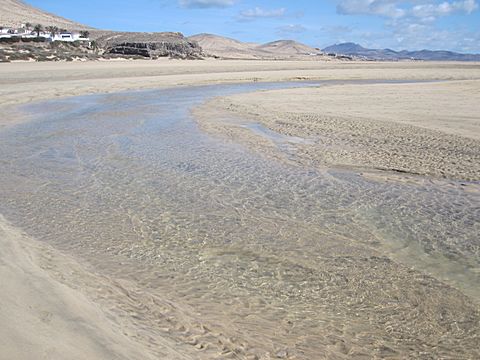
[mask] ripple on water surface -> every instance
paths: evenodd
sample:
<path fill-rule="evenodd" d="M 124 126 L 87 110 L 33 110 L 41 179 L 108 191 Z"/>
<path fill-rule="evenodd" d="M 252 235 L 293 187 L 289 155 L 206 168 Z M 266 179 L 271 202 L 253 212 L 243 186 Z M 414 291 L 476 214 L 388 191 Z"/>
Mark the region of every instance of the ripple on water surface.
<path fill-rule="evenodd" d="M 80 256 L 108 275 L 134 279 L 145 288 L 192 306 L 208 323 L 219 324 L 248 343 L 252 354 L 266 346 L 272 351 L 288 351 L 282 354 L 308 358 L 320 352 L 326 355 L 415 355 L 427 350 L 440 355 L 475 354 L 475 338 L 478 334 L 478 308 L 469 300 L 479 298 L 479 196 L 464 191 L 458 184 L 441 185 L 428 182 L 414 184 L 373 181 L 347 171 L 305 169 L 269 160 L 240 146 L 210 137 L 199 130 L 189 114 L 191 108 L 214 96 L 265 88 L 296 86 L 292 84 L 257 84 L 190 88 L 82 97 L 34 105 L 25 110 L 39 113 L 37 120 L 0 133 L 0 149 L 3 170 L 0 174 L 0 212 L 36 237 L 66 251 Z M 459 289 L 470 298 L 422 272 L 429 273 Z M 450 327 L 454 319 L 461 319 L 455 330 Z"/>

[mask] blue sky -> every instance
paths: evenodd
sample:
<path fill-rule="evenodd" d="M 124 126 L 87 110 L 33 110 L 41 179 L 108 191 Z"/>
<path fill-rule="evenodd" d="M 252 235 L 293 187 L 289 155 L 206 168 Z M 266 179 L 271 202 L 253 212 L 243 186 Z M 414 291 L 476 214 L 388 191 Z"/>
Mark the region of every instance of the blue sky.
<path fill-rule="evenodd" d="M 29 4 L 71 19 L 99 28 L 129 31 L 179 31 L 187 35 L 206 32 L 235 38 L 244 41 L 263 43 L 279 39 L 294 39 L 319 48 L 336 43 L 348 41 L 357 42 L 365 46 L 398 49 L 442 49 L 480 53 L 480 0 L 412 0 L 408 1 L 388 0 L 339 0 L 309 1 L 305 0 L 287 1 L 222 0 L 71 0 L 25 0 Z"/>

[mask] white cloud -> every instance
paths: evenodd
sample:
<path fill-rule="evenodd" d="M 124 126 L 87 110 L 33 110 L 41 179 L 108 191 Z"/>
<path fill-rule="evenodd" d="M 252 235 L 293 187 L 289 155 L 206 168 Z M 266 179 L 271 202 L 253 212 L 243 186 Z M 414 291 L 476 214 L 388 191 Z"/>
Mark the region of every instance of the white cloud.
<path fill-rule="evenodd" d="M 180 7 L 181 6 L 187 8 L 223 8 L 228 7 L 234 5 L 235 1 L 236 0 L 179 0 Z"/>
<path fill-rule="evenodd" d="M 256 8 L 246 10 L 241 12 L 240 13 L 240 17 L 244 19 L 268 18 L 279 18 L 285 16 L 286 12 L 286 8 L 270 9 L 271 10 L 261 8 L 259 7 L 254 7 Z"/>
<path fill-rule="evenodd" d="M 346 15 L 368 15 L 386 18 L 383 40 L 379 40 L 379 33 L 372 39 L 365 36 L 358 36 L 362 41 L 379 43 L 390 44 L 397 49 L 402 48 L 417 49 L 426 48 L 435 49 L 448 48 L 463 51 L 478 51 L 479 47 L 475 42 L 479 36 L 470 29 L 445 29 L 437 24 L 437 19 L 457 14 L 469 15 L 479 8 L 477 0 L 338 0 L 337 12 Z M 393 39 L 396 44 L 391 44 Z"/>
<path fill-rule="evenodd" d="M 464 13 L 469 14 L 479 8 L 476 0 L 446 1 L 440 2 L 432 0 L 341 0 L 337 6 L 337 12 L 346 15 L 374 15 L 394 19 L 398 19 L 408 17 L 416 17 L 431 21 L 439 17 L 446 16 L 456 13 Z"/>
<path fill-rule="evenodd" d="M 287 25 L 281 26 L 277 28 L 277 33 L 283 35 L 293 34 L 297 34 L 305 32 L 307 30 L 303 25 L 299 24 L 289 24 Z"/>
<path fill-rule="evenodd" d="M 478 4 L 473 0 L 464 0 L 466 1 L 444 2 L 437 4 L 430 3 L 424 4 L 414 5 L 411 12 L 413 16 L 420 18 L 436 18 L 450 15 L 457 12 L 463 12 L 469 14 L 478 8 Z"/>
<path fill-rule="evenodd" d="M 466 29 L 458 28 L 454 31 L 450 31 L 443 29 L 438 29 L 429 25 L 411 24 L 404 28 L 399 28 L 394 31 L 393 37 L 396 41 L 396 48 L 421 49 L 432 49 L 441 50 L 447 48 L 463 52 L 479 52 L 478 44 L 480 41 L 480 34 L 472 32 Z"/>
<path fill-rule="evenodd" d="M 341 0 L 337 7 L 337 12 L 341 14 L 348 15 L 375 15 L 388 17 L 393 18 L 403 17 L 405 14 L 405 10 L 400 6 L 399 6 L 402 1 L 386 0 Z"/>

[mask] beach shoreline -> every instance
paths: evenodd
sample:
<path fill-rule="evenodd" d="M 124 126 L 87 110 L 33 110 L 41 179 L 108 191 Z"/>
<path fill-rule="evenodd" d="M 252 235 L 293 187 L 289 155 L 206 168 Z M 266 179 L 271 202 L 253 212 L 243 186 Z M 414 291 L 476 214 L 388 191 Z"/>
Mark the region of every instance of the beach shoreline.
<path fill-rule="evenodd" d="M 267 279 L 278 281 L 278 286 L 292 279 L 294 286 L 318 281 L 318 288 L 305 296 L 324 291 L 331 301 L 323 308 L 326 327 L 324 333 L 313 340 L 303 339 L 303 323 L 307 330 L 309 321 L 282 319 L 282 332 L 270 332 L 266 346 L 253 332 L 247 334 L 245 328 L 275 329 L 277 318 L 273 317 L 253 326 L 249 318 L 251 309 L 261 310 L 265 306 L 275 314 L 275 306 L 262 303 L 262 298 L 212 304 L 208 298 L 200 300 L 210 318 L 201 316 L 200 310 L 186 305 L 190 296 L 194 298 L 198 288 L 211 283 L 196 283 L 196 273 L 189 279 L 183 279 L 193 292 L 175 298 L 168 286 L 156 288 L 148 281 L 169 284 L 161 267 L 144 278 L 140 272 L 124 278 L 120 275 L 128 264 L 128 257 L 121 255 L 115 269 L 117 277 L 95 272 L 89 265 L 31 237 L 11 225 L 0 215 L 0 243 L 5 251 L 0 256 L 0 278 L 9 295 L 0 299 L 0 316 L 8 325 L 0 331 L 7 358 L 29 359 L 38 352 L 52 359 L 61 359 L 66 351 L 72 359 L 95 358 L 126 358 L 205 359 L 226 357 L 257 359 L 302 357 L 296 341 L 306 341 L 299 347 L 313 352 L 320 350 L 333 357 L 366 356 L 365 349 L 373 349 L 376 341 L 364 327 L 372 306 L 378 306 L 376 334 L 388 340 L 375 351 L 381 356 L 397 355 L 391 334 L 398 340 L 411 332 L 407 327 L 415 325 L 417 339 L 422 338 L 424 326 L 416 323 L 417 316 L 434 325 L 425 338 L 431 349 L 454 352 L 444 344 L 430 345 L 431 340 L 447 334 L 454 337 L 446 339 L 459 346 L 467 337 L 474 339 L 479 316 L 478 304 L 459 290 L 383 256 L 380 252 L 349 239 L 325 237 L 324 251 L 311 263 L 274 253 L 256 253 L 247 247 L 241 248 L 194 244 L 200 248 L 199 261 L 223 275 L 235 269 L 252 277 L 263 276 L 261 286 L 270 289 Z M 304 88 L 301 82 L 311 80 L 448 80 L 440 85 L 459 83 L 464 91 L 466 83 L 478 84 L 480 80 L 480 64 L 426 63 L 317 63 L 266 61 L 162 61 L 155 62 L 119 62 L 40 64 L 7 64 L 0 66 L 0 132 L 31 119 L 22 109 L 23 105 L 75 96 L 151 89 L 248 82 L 299 81 L 299 88 L 256 92 L 213 99 L 192 111 L 202 130 L 278 160 L 295 161 L 295 157 L 286 158 L 269 137 L 246 125 L 260 123 L 268 130 L 285 137 L 294 150 L 303 149 L 303 166 L 328 168 L 336 163 L 317 161 L 311 138 L 318 135 L 317 129 L 305 127 L 304 111 L 295 112 L 296 97 L 311 103 L 309 110 L 313 124 L 321 117 L 321 108 L 313 106 L 319 98 L 337 87 L 352 90 L 353 85 L 330 85 L 318 88 Z M 380 124 L 389 131 L 377 134 L 398 135 L 398 129 L 410 129 L 404 134 L 415 136 L 416 126 L 383 119 L 369 119 L 370 126 L 357 132 L 357 137 L 370 141 L 366 134 Z M 448 139 L 456 147 L 463 138 L 476 146 L 478 134 L 468 137 L 443 129 L 429 129 L 425 129 L 429 139 L 435 131 L 444 134 L 433 143 Z M 397 329 L 388 312 L 389 307 L 397 307 L 402 316 L 413 315 Z M 384 273 L 392 274 L 395 285 L 408 284 L 406 291 L 383 293 L 392 284 Z M 143 240 L 143 225 L 138 217 L 132 216 L 130 227 L 139 231 L 138 238 Z M 395 84 L 361 84 L 371 90 L 383 86 L 379 93 L 386 94 Z M 345 318 L 337 318 L 337 310 L 327 307 L 331 303 L 346 305 Z M 344 281 L 354 279 L 355 284 L 366 283 L 354 289 L 355 297 Z M 437 313 L 428 310 L 447 308 L 445 318 L 437 321 Z M 453 320 L 464 317 L 459 329 L 449 328 Z M 295 239 L 297 234 L 291 226 L 281 230 Z M 227 311 L 239 313 L 233 328 Z M 285 273 L 275 274 L 281 263 L 288 267 Z M 368 174 L 375 181 L 383 181 L 382 175 Z M 175 218 L 162 213 L 168 226 Z M 244 268 L 243 259 L 259 268 Z M 417 304 L 419 313 L 411 314 L 411 304 Z M 344 124 L 351 126 L 353 120 L 346 114 Z M 280 116 L 284 124 L 273 126 Z M 338 122 L 333 122 L 328 129 L 338 128 Z M 346 303 L 348 296 L 359 303 Z M 327 291 L 329 285 L 341 292 Z M 45 335 L 27 338 L 30 333 Z M 90 352 L 80 351 L 79 343 Z M 18 346 L 28 339 L 29 346 Z M 325 267 L 317 269 L 317 260 Z M 385 284 L 380 290 L 376 281 Z M 431 173 L 417 175 L 423 179 Z M 299 229 L 308 224 L 299 222 Z M 225 313 L 216 313 L 221 306 Z M 282 106 L 292 106 L 288 112 Z M 364 280 L 362 272 L 370 275 Z M 352 314 L 350 306 L 357 306 Z M 336 329 L 336 321 L 343 325 Z"/>
<path fill-rule="evenodd" d="M 193 86 L 255 82 L 275 82 L 298 81 L 298 82 L 332 80 L 340 81 L 363 80 L 473 80 L 480 79 L 480 63 L 437 62 L 342 62 L 267 60 L 181 60 L 161 59 L 156 61 L 136 60 L 119 60 L 88 62 L 19 62 L 0 64 L 0 107 L 3 113 L 0 123 L 0 129 L 27 120 L 26 113 L 21 110 L 21 105 L 31 104 L 37 102 L 78 96 L 185 86 Z"/>
<path fill-rule="evenodd" d="M 4 110 L 12 110 L 19 105 L 45 100 L 85 95 L 184 86 L 250 82 L 310 81 L 321 80 L 469 80 L 480 79 L 480 63 L 432 62 L 351 62 L 347 63 L 335 62 L 235 60 L 175 60 L 163 59 L 155 61 L 136 60 L 132 61 L 116 61 L 45 63 L 8 63 L 0 65 L 0 107 Z M 6 116 L 2 116 L 0 126 L 4 125 Z"/>

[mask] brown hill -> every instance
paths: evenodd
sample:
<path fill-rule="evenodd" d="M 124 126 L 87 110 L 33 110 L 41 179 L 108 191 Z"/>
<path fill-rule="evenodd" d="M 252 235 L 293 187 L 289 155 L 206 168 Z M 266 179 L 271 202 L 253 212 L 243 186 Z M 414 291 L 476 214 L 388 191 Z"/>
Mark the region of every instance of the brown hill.
<path fill-rule="evenodd" d="M 197 42 L 203 49 L 206 54 L 223 58 L 250 59 L 280 59 L 299 58 L 312 57 L 313 53 L 321 55 L 323 53 L 319 50 L 292 40 L 281 40 L 265 44 L 247 43 L 221 36 L 209 34 L 197 34 L 188 38 Z"/>
<path fill-rule="evenodd" d="M 91 29 L 91 27 L 81 24 L 72 21 L 50 13 L 41 10 L 27 4 L 20 0 L 0 0 L 0 26 L 11 27 L 19 27 L 27 22 L 33 24 L 41 24 L 45 26 L 56 26 L 72 30 Z"/>
<path fill-rule="evenodd" d="M 272 42 L 266 44 L 260 45 L 257 49 L 268 52 L 279 54 L 291 55 L 293 56 L 300 55 L 304 55 L 317 54 L 322 52 L 318 49 L 316 49 L 304 44 L 291 40 L 280 40 Z"/>
<path fill-rule="evenodd" d="M 262 56 L 255 51 L 255 49 L 259 44 L 251 43 L 244 43 L 240 41 L 226 37 L 210 34 L 197 34 L 199 35 L 190 36 L 189 39 L 197 42 L 201 46 L 205 53 L 212 56 L 216 56 L 224 58 L 256 58 Z"/>

